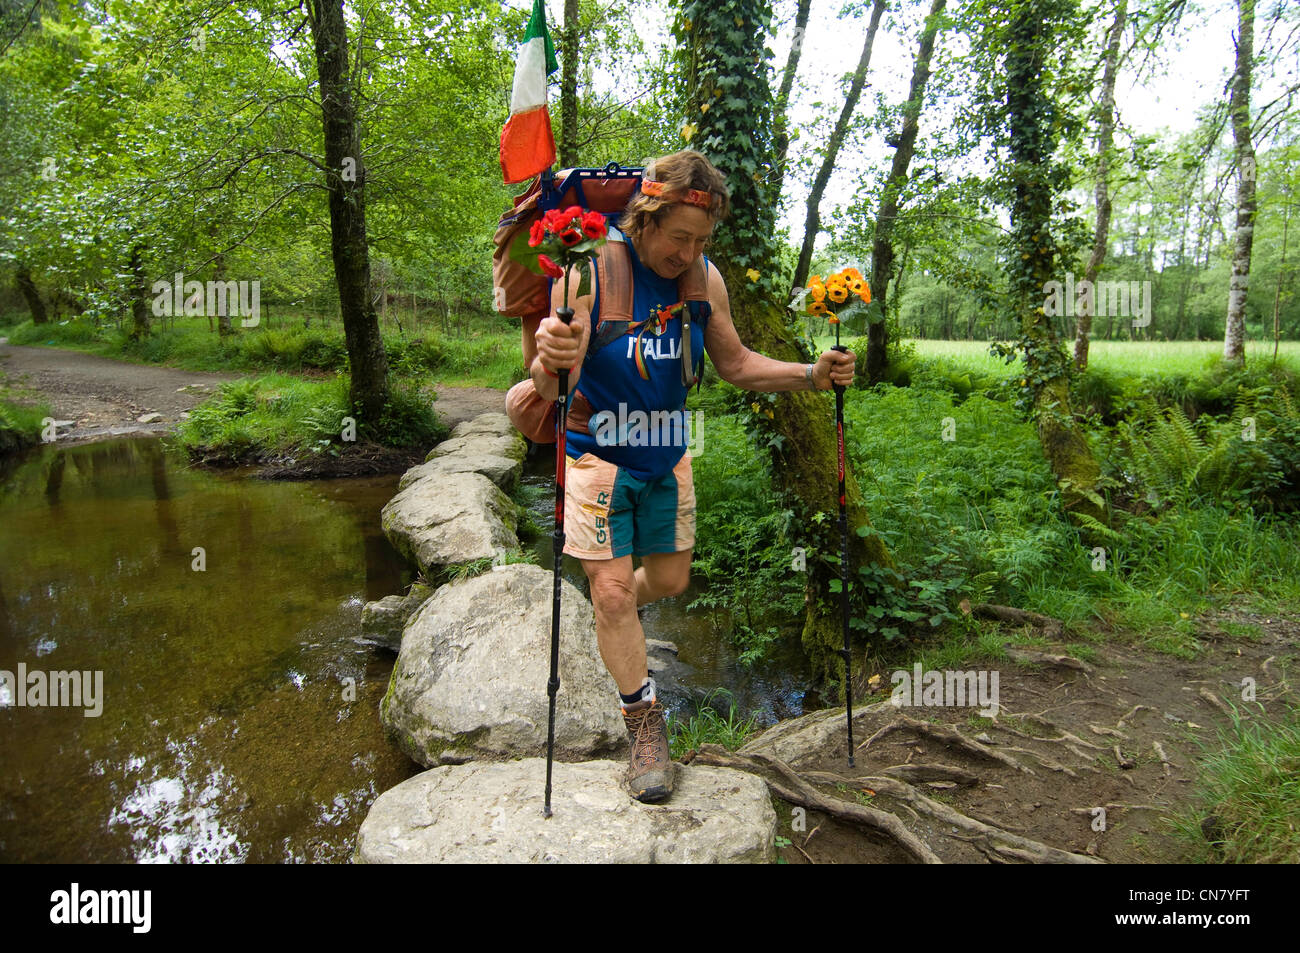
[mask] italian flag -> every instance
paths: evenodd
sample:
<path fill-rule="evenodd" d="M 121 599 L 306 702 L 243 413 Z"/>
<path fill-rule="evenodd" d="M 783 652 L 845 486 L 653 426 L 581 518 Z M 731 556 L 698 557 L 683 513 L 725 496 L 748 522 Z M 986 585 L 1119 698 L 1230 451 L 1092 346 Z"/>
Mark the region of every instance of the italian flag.
<path fill-rule="evenodd" d="M 511 98 L 510 115 L 502 132 L 500 142 L 500 161 L 505 183 L 519 183 L 552 166 L 557 156 L 547 104 L 547 77 L 558 69 L 553 45 L 546 26 L 543 0 L 534 0 L 532 14 L 518 54 Z"/>

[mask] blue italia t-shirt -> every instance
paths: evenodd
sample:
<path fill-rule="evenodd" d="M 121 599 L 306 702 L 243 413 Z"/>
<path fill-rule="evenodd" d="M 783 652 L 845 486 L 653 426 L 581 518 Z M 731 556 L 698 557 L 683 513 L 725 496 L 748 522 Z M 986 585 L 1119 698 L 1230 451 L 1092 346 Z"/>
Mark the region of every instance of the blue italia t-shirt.
<path fill-rule="evenodd" d="M 569 431 L 566 439 L 573 457 L 589 452 L 624 469 L 639 480 L 654 480 L 670 472 L 684 455 L 690 441 L 689 420 L 684 406 L 688 390 L 681 380 L 681 317 L 677 312 L 660 332 L 657 322 L 617 338 L 586 358 L 576 390 L 582 392 L 593 408 L 587 433 Z M 678 302 L 677 279 L 664 279 L 642 264 L 631 242 L 627 240 L 633 280 L 633 322 L 639 322 Z M 691 354 L 697 363 L 704 352 L 703 329 L 699 321 L 691 321 Z M 599 316 L 600 290 L 597 284 L 592 323 L 593 333 Z M 649 380 L 642 380 L 635 357 L 639 347 Z"/>

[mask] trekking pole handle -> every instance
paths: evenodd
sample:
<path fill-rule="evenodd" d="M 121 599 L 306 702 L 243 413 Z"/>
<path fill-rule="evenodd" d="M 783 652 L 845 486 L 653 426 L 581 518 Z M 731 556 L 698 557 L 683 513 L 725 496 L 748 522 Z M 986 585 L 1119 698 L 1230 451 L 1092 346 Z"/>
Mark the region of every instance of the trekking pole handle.
<path fill-rule="evenodd" d="M 848 347 L 837 343 L 831 347 L 831 350 L 842 353 L 848 353 Z M 844 385 L 837 384 L 833 384 L 833 387 L 836 392 L 842 393 L 845 389 Z"/>

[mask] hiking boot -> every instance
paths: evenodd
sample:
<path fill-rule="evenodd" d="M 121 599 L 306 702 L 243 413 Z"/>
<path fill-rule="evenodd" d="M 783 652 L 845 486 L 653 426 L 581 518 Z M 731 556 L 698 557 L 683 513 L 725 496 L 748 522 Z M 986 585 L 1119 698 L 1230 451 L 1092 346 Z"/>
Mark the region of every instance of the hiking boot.
<path fill-rule="evenodd" d="M 632 748 L 626 782 L 628 790 L 632 797 L 644 803 L 657 803 L 667 799 L 673 791 L 674 767 L 671 759 L 663 706 L 652 698 L 622 707 L 623 716 L 630 735 Z"/>

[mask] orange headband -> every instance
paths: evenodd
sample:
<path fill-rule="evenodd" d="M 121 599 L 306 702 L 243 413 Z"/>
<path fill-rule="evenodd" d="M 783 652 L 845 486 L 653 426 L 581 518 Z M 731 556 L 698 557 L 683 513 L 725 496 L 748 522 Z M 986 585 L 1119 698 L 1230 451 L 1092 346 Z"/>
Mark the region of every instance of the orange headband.
<path fill-rule="evenodd" d="M 692 189 L 685 192 L 677 201 L 697 206 L 706 211 L 711 210 L 713 199 L 711 192 Z M 643 179 L 641 186 L 641 192 L 649 196 L 659 196 L 664 192 L 665 183 Z"/>

